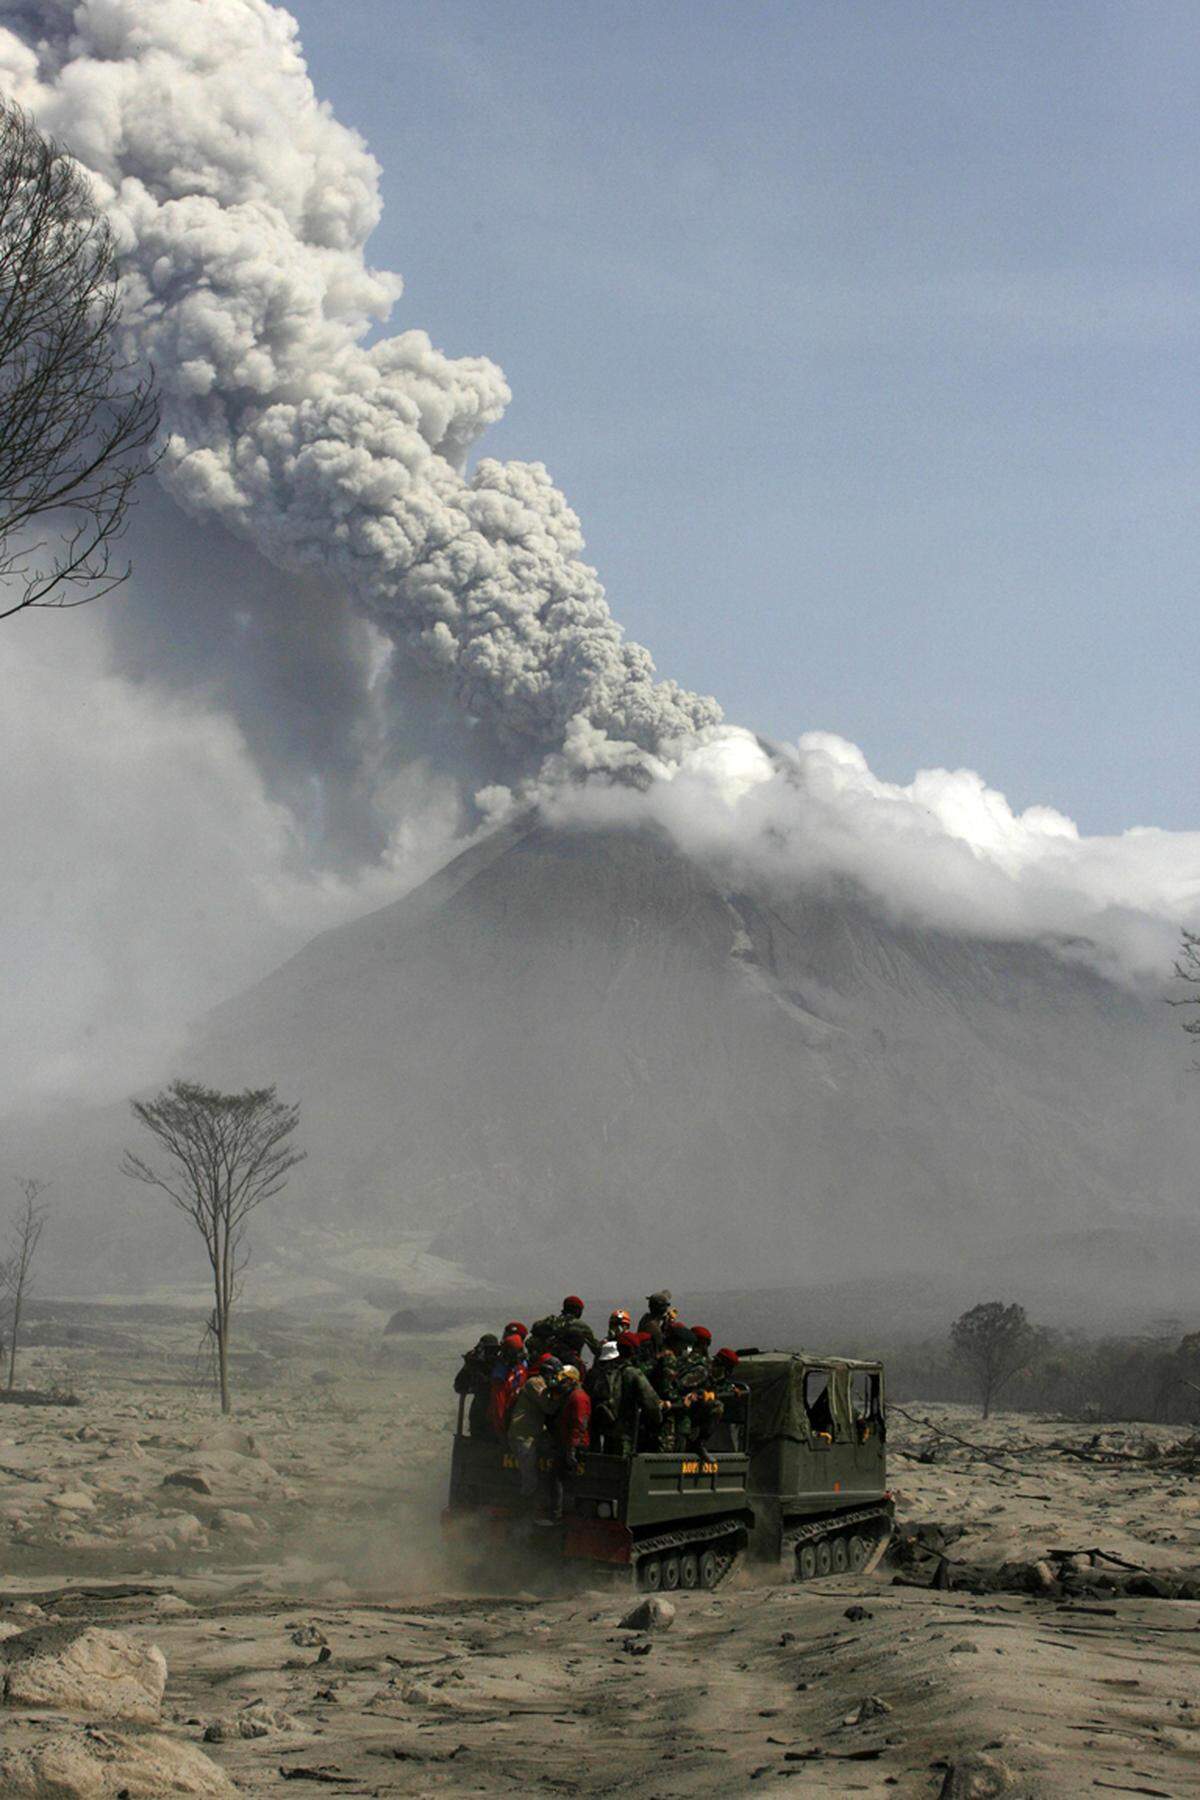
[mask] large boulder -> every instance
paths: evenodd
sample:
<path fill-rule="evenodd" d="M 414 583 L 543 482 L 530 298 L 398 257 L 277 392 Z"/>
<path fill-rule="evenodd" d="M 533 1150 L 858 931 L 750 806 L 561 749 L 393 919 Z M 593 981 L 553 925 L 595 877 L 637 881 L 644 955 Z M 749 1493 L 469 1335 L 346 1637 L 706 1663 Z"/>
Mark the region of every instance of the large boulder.
<path fill-rule="evenodd" d="M 137 1737 L 85 1727 L 58 1733 L 26 1747 L 11 1745 L 0 1750 L 0 1792 L 10 1800 L 118 1800 L 157 1800 L 173 1795 L 232 1797 L 238 1791 L 220 1768 L 195 1747 L 155 1733 Z"/>
<path fill-rule="evenodd" d="M 0 1691 L 6 1706 L 84 1714 L 94 1719 L 152 1723 L 158 1721 L 167 1677 L 166 1659 L 156 1646 L 141 1646 L 122 1633 L 95 1627 L 54 1624 L 25 1631 L 0 1643 Z"/>

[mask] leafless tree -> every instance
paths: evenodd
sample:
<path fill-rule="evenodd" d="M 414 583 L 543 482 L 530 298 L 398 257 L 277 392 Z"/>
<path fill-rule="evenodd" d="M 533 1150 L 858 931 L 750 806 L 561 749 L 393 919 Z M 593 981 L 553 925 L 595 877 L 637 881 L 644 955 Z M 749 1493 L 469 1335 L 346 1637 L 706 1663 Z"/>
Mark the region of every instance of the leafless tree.
<path fill-rule="evenodd" d="M 46 1209 L 40 1200 L 48 1184 L 36 1178 L 17 1178 L 21 1196 L 14 1213 L 7 1236 L 6 1252 L 0 1266 L 0 1287 L 3 1291 L 9 1331 L 7 1388 L 11 1392 L 15 1387 L 20 1328 L 24 1305 L 32 1290 L 35 1261 L 46 1218 Z"/>
<path fill-rule="evenodd" d="M 288 1142 L 299 1121 L 299 1107 L 278 1101 L 274 1087 L 229 1094 L 179 1079 L 149 1102 L 132 1102 L 134 1116 L 151 1133 L 170 1161 L 166 1173 L 160 1173 L 131 1151 L 126 1153 L 122 1170 L 132 1178 L 162 1191 L 194 1223 L 204 1241 L 214 1282 L 214 1328 L 222 1412 L 230 1412 L 228 1357 L 231 1316 L 239 1290 L 238 1278 L 249 1258 L 244 1236 L 250 1212 L 283 1189 L 288 1173 L 304 1156 Z"/>
<path fill-rule="evenodd" d="M 951 1328 L 951 1341 L 955 1354 L 971 1373 L 978 1387 L 982 1416 L 989 1417 L 993 1400 L 1001 1387 L 1029 1363 L 1039 1345 L 1040 1335 L 1020 1305 L 992 1301 L 979 1304 L 959 1317 Z"/>
<path fill-rule="evenodd" d="M 8 591 L 0 598 L 0 619 L 30 607 L 71 607 L 96 598 L 127 579 L 130 567 L 114 559 L 114 545 L 123 532 L 134 484 L 150 463 L 159 417 L 152 376 L 124 354 L 120 338 L 121 311 L 113 236 L 80 166 L 13 104 L 0 101 L 0 581 Z"/>
<path fill-rule="evenodd" d="M 1184 1032 L 1195 1038 L 1200 1038 L 1200 933 L 1191 931 L 1185 928 L 1182 932 L 1179 952 L 1174 967 L 1174 973 L 1179 980 L 1189 985 L 1196 991 L 1168 997 L 1168 1004 L 1179 1007 L 1197 1009 L 1194 1013 L 1181 1021 Z"/>

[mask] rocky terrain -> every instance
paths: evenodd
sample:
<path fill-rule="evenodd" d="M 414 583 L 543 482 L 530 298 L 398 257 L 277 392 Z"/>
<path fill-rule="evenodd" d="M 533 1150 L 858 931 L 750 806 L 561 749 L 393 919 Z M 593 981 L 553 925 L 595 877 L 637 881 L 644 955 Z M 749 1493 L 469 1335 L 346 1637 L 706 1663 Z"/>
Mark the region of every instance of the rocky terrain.
<path fill-rule="evenodd" d="M 166 1794 L 636 1794 L 639 1798 L 784 1793 L 980 1796 L 1200 1793 L 1200 1600 L 1159 1598 L 1200 1573 L 1200 1480 L 1185 1467 L 1144 1458 L 1180 1434 L 1160 1428 L 1078 1426 L 1005 1414 L 984 1424 L 965 1410 L 909 1403 L 892 1417 L 892 1478 L 904 1531 L 896 1562 L 863 1579 L 838 1575 L 800 1587 L 740 1571 L 713 1594 L 675 1595 L 669 1622 L 626 1618 L 636 1599 L 619 1588 L 539 1582 L 531 1569 L 460 1567 L 444 1560 L 438 1530 L 460 1336 L 385 1338 L 349 1324 L 299 1323 L 245 1362 L 236 1419 L 223 1423 L 195 1377 L 195 1320 L 128 1325 L 122 1347 L 42 1348 L 26 1353 L 25 1382 L 75 1393 L 80 1405 L 0 1406 L 0 1690 L 5 1704 L 0 1790 L 7 1795 L 146 1799 Z M 986 1445 L 987 1462 L 954 1439 Z"/>

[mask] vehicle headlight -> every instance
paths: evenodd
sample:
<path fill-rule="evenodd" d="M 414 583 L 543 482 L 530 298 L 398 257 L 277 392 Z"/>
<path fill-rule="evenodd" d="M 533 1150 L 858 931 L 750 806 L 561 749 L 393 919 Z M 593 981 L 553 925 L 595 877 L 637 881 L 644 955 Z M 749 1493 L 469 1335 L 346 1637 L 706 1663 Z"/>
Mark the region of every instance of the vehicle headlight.
<path fill-rule="evenodd" d="M 613 1508 L 611 1503 L 606 1501 L 601 1501 L 597 1503 L 596 1512 L 596 1516 L 600 1518 L 610 1518 L 613 1514 Z"/>

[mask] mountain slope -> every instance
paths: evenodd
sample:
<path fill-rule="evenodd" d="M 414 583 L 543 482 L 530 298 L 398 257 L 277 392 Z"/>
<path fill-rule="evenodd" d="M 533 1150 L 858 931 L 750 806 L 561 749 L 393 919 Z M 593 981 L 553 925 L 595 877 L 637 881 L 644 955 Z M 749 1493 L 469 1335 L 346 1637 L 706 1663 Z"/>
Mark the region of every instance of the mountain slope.
<path fill-rule="evenodd" d="M 971 940 L 889 924 L 852 893 L 786 898 L 732 893 L 654 836 L 613 831 L 568 833 L 529 823 L 497 833 L 404 900 L 320 938 L 263 983 L 212 1015 L 192 1065 L 222 1083 L 270 1080 L 301 1103 L 309 1161 L 296 1177 L 296 1205 L 358 1231 L 427 1233 L 432 1250 L 487 1277 L 645 1285 L 802 1282 L 891 1264 L 958 1263 L 1025 1232 L 1137 1226 L 1187 1213 L 1200 1143 L 1194 1096 L 1165 1011 L 1040 946 Z"/>

